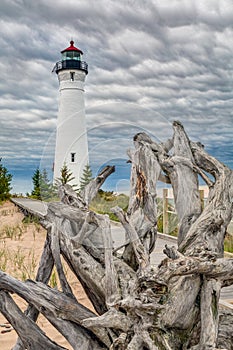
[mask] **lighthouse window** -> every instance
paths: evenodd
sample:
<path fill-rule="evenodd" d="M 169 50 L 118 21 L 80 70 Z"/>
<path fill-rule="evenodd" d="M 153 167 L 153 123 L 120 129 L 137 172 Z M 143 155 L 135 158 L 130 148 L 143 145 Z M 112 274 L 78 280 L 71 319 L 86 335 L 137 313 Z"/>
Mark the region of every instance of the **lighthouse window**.
<path fill-rule="evenodd" d="M 73 59 L 78 60 L 80 60 L 80 53 L 78 52 L 74 52 L 73 55 Z"/>
<path fill-rule="evenodd" d="M 71 50 L 70 52 L 66 52 L 66 59 L 73 59 L 73 53 Z"/>
<path fill-rule="evenodd" d="M 74 78 L 75 72 L 70 72 L 70 77 L 71 81 L 74 81 Z"/>
<path fill-rule="evenodd" d="M 71 153 L 71 162 L 74 163 L 75 161 L 75 153 Z"/>

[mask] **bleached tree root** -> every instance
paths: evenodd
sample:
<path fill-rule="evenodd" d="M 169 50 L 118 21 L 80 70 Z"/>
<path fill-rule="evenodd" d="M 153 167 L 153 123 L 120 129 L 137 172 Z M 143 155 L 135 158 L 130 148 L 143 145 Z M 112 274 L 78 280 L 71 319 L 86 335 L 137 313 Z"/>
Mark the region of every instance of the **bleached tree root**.
<path fill-rule="evenodd" d="M 131 164 L 131 177 L 130 198 L 127 213 L 116 207 L 112 209 L 119 219 L 125 239 L 122 252 L 113 248 L 109 216 L 94 213 L 88 209 L 91 201 L 106 178 L 114 171 L 114 167 L 107 167 L 78 195 L 67 185 L 61 186 L 59 190 L 61 202 L 48 204 L 48 212 L 42 223 L 47 229 L 48 233 L 36 281 L 21 282 L 0 271 L 0 310 L 16 330 L 20 338 L 13 350 L 34 349 L 63 349 L 44 335 L 35 322 L 40 312 L 63 334 L 74 349 L 148 350 L 213 350 L 222 349 L 233 350 L 232 326 L 233 320 L 233 312 L 221 310 L 219 306 L 220 291 L 222 287 L 233 283 L 233 259 L 224 259 L 223 254 L 223 246 L 227 227 L 232 217 L 233 203 L 233 171 L 204 151 L 203 145 L 190 141 L 181 123 L 173 122 L 174 134 L 172 139 L 159 144 L 143 133 L 135 135 L 134 140 L 135 149 L 128 151 Z M 155 245 L 157 234 L 157 204 L 156 183 L 161 180 L 171 184 L 174 192 L 175 205 L 179 220 L 178 248 L 166 246 L 164 251 L 167 256 L 158 267 L 151 266 L 150 257 Z M 95 309 L 96 314 L 82 306 L 74 296 L 63 269 L 61 255 L 82 285 Z M 203 178 L 210 190 L 206 206 L 202 208 L 199 192 L 199 175 Z M 57 271 L 62 289 L 62 293 L 46 286 L 54 265 Z M 28 302 L 29 306 L 25 314 L 18 309 L 9 295 L 14 291 Z"/>

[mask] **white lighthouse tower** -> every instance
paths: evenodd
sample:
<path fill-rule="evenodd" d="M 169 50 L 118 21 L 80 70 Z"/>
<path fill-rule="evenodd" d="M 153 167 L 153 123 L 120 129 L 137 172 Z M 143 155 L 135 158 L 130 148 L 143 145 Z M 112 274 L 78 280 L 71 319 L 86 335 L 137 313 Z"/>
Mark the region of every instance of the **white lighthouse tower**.
<path fill-rule="evenodd" d="M 54 181 L 61 176 L 61 169 L 65 163 L 72 174 L 75 178 L 71 183 L 79 186 L 80 181 L 85 165 L 88 164 L 88 150 L 85 115 L 84 92 L 84 86 L 85 78 L 88 73 L 88 66 L 86 62 L 82 61 L 83 52 L 78 48 L 74 46 L 74 42 L 70 40 L 70 46 L 62 51 L 61 61 L 57 62 L 54 68 L 58 76 L 59 84 L 59 105 L 57 125 L 56 146 L 55 152 L 54 175 Z"/>

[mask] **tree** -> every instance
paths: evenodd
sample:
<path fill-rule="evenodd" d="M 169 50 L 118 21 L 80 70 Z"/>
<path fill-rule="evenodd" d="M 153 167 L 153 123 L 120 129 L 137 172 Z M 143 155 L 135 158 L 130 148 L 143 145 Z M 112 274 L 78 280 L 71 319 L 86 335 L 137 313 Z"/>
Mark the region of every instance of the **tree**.
<path fill-rule="evenodd" d="M 220 309 L 220 291 L 222 287 L 233 284 L 233 258 L 224 258 L 223 244 L 228 224 L 232 217 L 233 171 L 206 152 L 201 144 L 190 141 L 180 122 L 173 122 L 174 134 L 172 139 L 160 144 L 155 143 L 146 133 L 140 133 L 134 136 L 135 149 L 128 152 L 131 163 L 131 179 L 130 198 L 127 213 L 118 207 L 111 208 L 122 224 L 122 232 L 125 236 L 125 244 L 119 252 L 112 245 L 111 228 L 109 216 L 95 213 L 88 209 L 90 203 L 107 177 L 114 171 L 113 167 L 106 167 L 78 194 L 67 184 L 62 187 L 60 202 L 49 204 L 47 214 L 41 221 L 47 230 L 47 237 L 36 281 L 21 282 L 0 271 L 0 310 L 16 330 L 20 338 L 13 350 L 32 349 L 65 349 L 54 343 L 42 333 L 35 322 L 40 312 L 62 333 L 74 349 L 149 350 L 202 350 L 233 349 L 233 337 L 232 332 L 233 312 Z M 155 245 L 157 234 L 157 216 L 156 185 L 157 181 L 170 182 L 173 188 L 175 205 L 179 221 L 178 248 L 166 246 L 164 252 L 168 256 L 156 267 L 151 265 L 150 257 Z M 61 260 L 61 254 L 84 288 L 96 311 L 95 313 L 80 305 L 73 294 L 65 275 Z M 210 188 L 207 204 L 202 208 L 198 187 L 199 183 L 199 174 Z M 62 288 L 62 293 L 46 286 L 55 265 Z M 9 294 L 13 292 L 17 293 L 29 303 L 26 315 L 21 312 Z"/>
<path fill-rule="evenodd" d="M 7 168 L 2 165 L 2 158 L 0 158 L 0 201 L 2 201 L 6 200 L 10 198 L 11 184 L 12 178 L 13 176 L 8 172 Z"/>
<path fill-rule="evenodd" d="M 57 186 L 59 185 L 63 185 L 68 184 L 75 179 L 75 178 L 72 173 L 69 169 L 67 165 L 66 164 L 65 162 L 64 164 L 60 171 L 61 175 L 59 179 L 58 177 L 56 180 L 56 184 Z"/>
<path fill-rule="evenodd" d="M 32 177 L 33 187 L 33 189 L 31 193 L 31 197 L 33 197 L 33 198 L 41 200 L 40 182 L 41 178 L 41 173 L 39 169 L 40 168 L 37 168 L 34 173 Z"/>
<path fill-rule="evenodd" d="M 90 183 L 90 182 L 93 178 L 91 167 L 90 168 L 89 164 L 86 164 L 84 168 L 82 176 L 80 180 L 80 189 L 83 190 L 86 185 Z"/>
<path fill-rule="evenodd" d="M 49 179 L 48 177 L 48 173 L 47 172 L 44 168 L 40 175 L 40 188 L 41 198 L 46 201 L 54 197 L 55 193 L 55 189 L 53 185 Z"/>
<path fill-rule="evenodd" d="M 39 168 L 37 168 L 34 173 L 32 177 L 33 185 L 33 189 L 31 193 L 31 197 L 40 200 L 46 200 L 51 199 L 54 195 L 54 188 L 48 177 L 48 175 L 46 169 L 44 169 L 41 172 Z"/>

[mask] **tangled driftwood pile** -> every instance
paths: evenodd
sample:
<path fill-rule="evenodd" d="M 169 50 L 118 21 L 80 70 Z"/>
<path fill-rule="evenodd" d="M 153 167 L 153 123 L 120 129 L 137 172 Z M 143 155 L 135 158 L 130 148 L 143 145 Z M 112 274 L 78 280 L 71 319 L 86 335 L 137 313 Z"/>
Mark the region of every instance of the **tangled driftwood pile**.
<path fill-rule="evenodd" d="M 219 299 L 221 287 L 233 284 L 233 259 L 223 259 L 223 245 L 226 229 L 232 216 L 233 196 L 233 172 L 223 164 L 205 152 L 203 145 L 190 141 L 179 121 L 173 123 L 174 134 L 172 139 L 159 145 L 142 132 L 134 137 L 135 149 L 128 152 L 132 164 L 131 177 L 130 200 L 127 214 L 117 207 L 112 209 L 122 223 L 122 232 L 125 236 L 125 246 L 121 254 L 113 248 L 109 216 L 94 213 L 88 209 L 89 204 L 106 178 L 114 171 L 114 167 L 106 167 L 78 196 L 68 185 L 60 188 L 60 202 L 49 204 L 47 216 L 42 223 L 47 229 L 48 234 L 36 280 L 21 282 L 0 271 L 0 310 L 18 332 L 19 340 L 13 349 L 63 349 L 44 335 L 35 322 L 40 312 L 65 336 L 73 348 L 79 350 L 116 349 L 120 350 L 175 349 L 233 349 L 232 323 L 233 319 L 231 312 L 219 310 Z M 154 248 L 157 233 L 156 184 L 158 180 L 171 183 L 174 191 L 175 205 L 179 220 L 178 251 L 173 247 L 166 247 L 165 252 L 167 256 L 157 268 L 150 265 L 150 255 Z M 92 312 L 80 304 L 73 294 L 65 275 L 61 261 L 62 255 L 83 286 L 97 313 Z M 202 177 L 209 187 L 209 197 L 204 209 L 202 209 L 198 186 L 198 175 Z M 60 292 L 47 286 L 54 264 L 57 270 L 63 291 Z M 16 305 L 9 294 L 15 292 L 28 302 L 29 306 L 25 315 Z"/>

